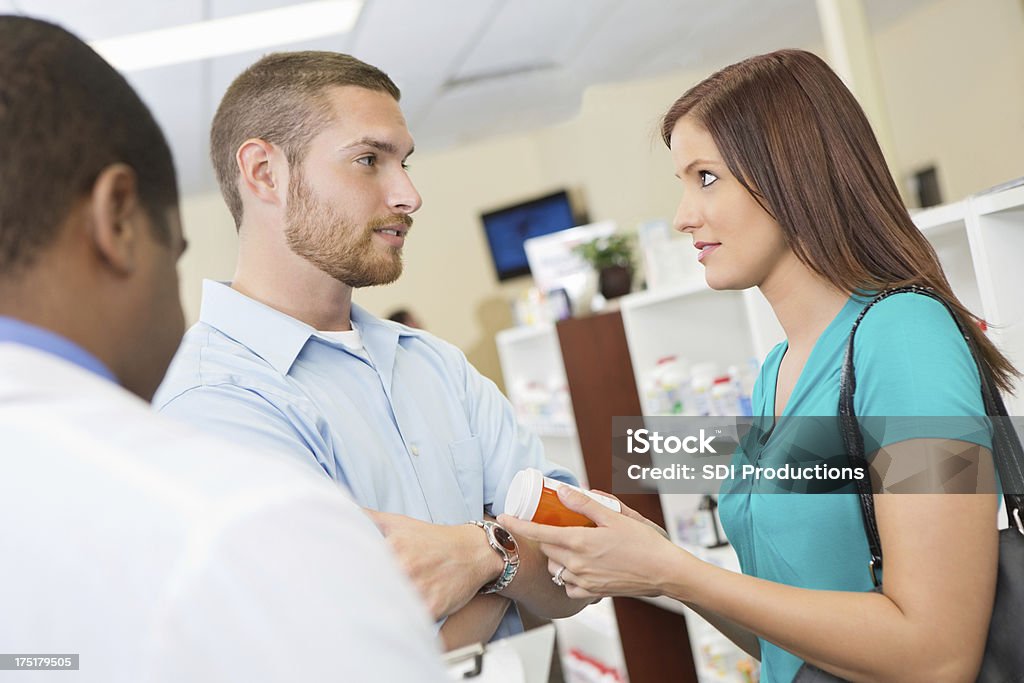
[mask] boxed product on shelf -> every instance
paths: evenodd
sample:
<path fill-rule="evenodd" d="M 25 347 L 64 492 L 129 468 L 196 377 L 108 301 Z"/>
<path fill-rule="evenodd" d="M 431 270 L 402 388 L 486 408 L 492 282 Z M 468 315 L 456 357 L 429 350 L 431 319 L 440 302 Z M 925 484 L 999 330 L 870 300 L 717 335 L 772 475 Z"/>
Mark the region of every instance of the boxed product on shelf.
<path fill-rule="evenodd" d="M 601 660 L 573 647 L 562 662 L 565 670 L 566 683 L 626 683 L 626 677 L 618 668 L 605 663 Z"/>
<path fill-rule="evenodd" d="M 571 404 L 567 387 L 563 378 L 554 378 L 546 383 L 534 380 L 519 380 L 512 384 L 509 393 L 509 397 L 516 411 L 518 421 L 528 428 L 552 429 L 569 428 L 572 421 Z"/>
<path fill-rule="evenodd" d="M 708 362 L 691 365 L 676 355 L 667 355 L 658 359 L 654 367 L 642 375 L 641 392 L 644 414 L 649 415 L 723 416 L 748 416 L 752 414 L 751 397 L 758 366 L 754 358 L 744 365 L 730 365 L 726 374 L 720 374 L 717 364 Z"/>
<path fill-rule="evenodd" d="M 701 683 L 758 683 L 760 664 L 753 658 L 735 646 L 723 636 L 715 632 L 707 635 L 700 639 L 697 650 L 698 675 Z"/>

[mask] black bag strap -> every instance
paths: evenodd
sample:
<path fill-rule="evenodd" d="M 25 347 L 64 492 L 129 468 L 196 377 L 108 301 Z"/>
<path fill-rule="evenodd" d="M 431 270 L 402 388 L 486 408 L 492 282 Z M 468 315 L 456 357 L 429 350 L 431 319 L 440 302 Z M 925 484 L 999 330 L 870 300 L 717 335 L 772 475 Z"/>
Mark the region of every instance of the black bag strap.
<path fill-rule="evenodd" d="M 927 296 L 941 303 L 954 319 L 978 368 L 981 389 L 986 415 L 993 417 L 1008 417 L 1003 400 L 993 381 L 987 365 L 979 360 L 978 350 L 962 319 L 948 303 L 930 288 L 911 285 L 887 290 L 879 294 L 861 311 L 850 332 L 841 373 L 839 409 L 840 427 L 846 451 L 853 466 L 868 470 L 863 439 L 854 409 L 854 397 L 856 382 L 853 362 L 855 333 L 863 318 L 871 307 L 892 295 L 909 292 Z M 1003 491 L 1006 508 L 1011 527 L 1015 522 L 1020 532 L 1024 533 L 1021 521 L 1024 517 L 1024 450 L 1008 420 L 993 419 L 992 453 Z M 876 572 L 882 568 L 882 553 L 869 477 L 857 481 L 858 492 L 865 529 L 871 557 L 869 568 L 874 586 L 880 585 Z"/>

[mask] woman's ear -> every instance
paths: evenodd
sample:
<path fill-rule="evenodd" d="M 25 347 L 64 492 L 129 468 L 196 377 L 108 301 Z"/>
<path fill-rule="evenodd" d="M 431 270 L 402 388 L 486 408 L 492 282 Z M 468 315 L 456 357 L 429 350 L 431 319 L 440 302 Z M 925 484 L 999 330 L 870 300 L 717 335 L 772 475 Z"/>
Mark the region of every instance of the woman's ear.
<path fill-rule="evenodd" d="M 137 266 L 138 246 L 141 231 L 146 229 L 141 220 L 142 209 L 138 197 L 136 172 L 129 166 L 121 162 L 103 168 L 96 180 L 89 198 L 89 233 L 93 246 L 100 257 L 116 272 L 123 275 L 131 274 Z"/>

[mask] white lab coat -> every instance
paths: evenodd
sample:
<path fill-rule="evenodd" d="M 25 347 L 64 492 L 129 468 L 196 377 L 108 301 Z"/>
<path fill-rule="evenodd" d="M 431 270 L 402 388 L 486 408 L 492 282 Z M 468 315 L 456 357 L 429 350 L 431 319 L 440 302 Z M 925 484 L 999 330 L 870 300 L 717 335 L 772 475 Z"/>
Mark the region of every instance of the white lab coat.
<path fill-rule="evenodd" d="M 429 619 L 370 521 L 338 486 L 284 459 L 253 453 L 152 413 L 147 404 L 120 388 L 55 356 L 11 343 L 0 348 L 0 653 L 80 654 L 79 672 L 0 672 L 19 681 L 325 681 L 438 681 L 445 680 Z"/>

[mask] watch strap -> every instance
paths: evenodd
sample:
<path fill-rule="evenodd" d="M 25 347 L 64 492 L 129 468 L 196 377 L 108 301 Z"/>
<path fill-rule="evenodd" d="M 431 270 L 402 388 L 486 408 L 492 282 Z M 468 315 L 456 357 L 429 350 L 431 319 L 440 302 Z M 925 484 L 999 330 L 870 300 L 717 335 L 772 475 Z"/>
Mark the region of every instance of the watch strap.
<path fill-rule="evenodd" d="M 497 593 L 505 589 L 512 581 L 517 573 L 520 562 L 517 543 L 512 535 L 503 526 L 488 520 L 473 520 L 468 523 L 479 527 L 484 530 L 489 546 L 502 558 L 504 565 L 503 570 L 496 579 L 482 587 L 478 593 L 482 594 Z M 496 537 L 496 529 L 506 535 L 511 542 L 512 548 L 510 549 L 502 545 Z"/>

